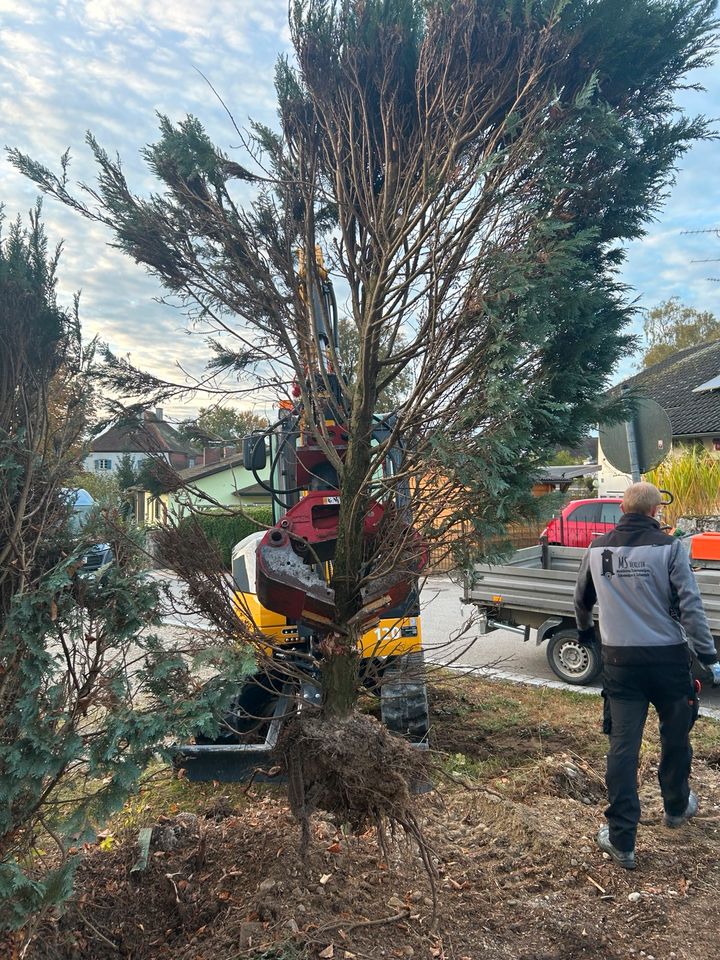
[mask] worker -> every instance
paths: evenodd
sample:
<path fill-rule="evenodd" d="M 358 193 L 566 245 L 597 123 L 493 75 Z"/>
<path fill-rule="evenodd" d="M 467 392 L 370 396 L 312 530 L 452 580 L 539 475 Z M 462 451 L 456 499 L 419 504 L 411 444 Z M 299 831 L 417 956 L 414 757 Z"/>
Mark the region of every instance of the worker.
<path fill-rule="evenodd" d="M 639 752 L 650 702 L 658 713 L 662 753 L 658 773 L 667 827 L 679 827 L 696 814 L 699 802 L 689 786 L 692 751 L 689 735 L 698 698 L 690 671 L 689 641 L 697 659 L 711 671 L 714 686 L 720 685 L 720 665 L 687 551 L 680 540 L 664 534 L 656 517 L 661 501 L 660 491 L 651 483 L 639 482 L 627 487 L 621 506 L 624 516 L 613 530 L 592 541 L 582 560 L 575 591 L 575 607 L 579 642 L 589 645 L 597 642 L 593 617 L 593 604 L 598 603 L 603 669 L 604 731 L 609 737 L 606 776 L 609 804 L 605 812 L 608 823 L 597 834 L 598 845 L 622 868 L 635 869 L 635 841 L 640 812 L 637 784 Z"/>

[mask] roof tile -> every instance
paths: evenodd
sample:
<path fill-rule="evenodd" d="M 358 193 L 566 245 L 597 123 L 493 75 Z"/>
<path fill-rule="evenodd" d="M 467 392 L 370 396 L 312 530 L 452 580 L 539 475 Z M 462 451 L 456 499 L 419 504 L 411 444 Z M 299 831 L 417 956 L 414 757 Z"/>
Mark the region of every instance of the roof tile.
<path fill-rule="evenodd" d="M 654 400 L 664 408 L 670 420 L 674 437 L 712 435 L 720 435 L 720 391 L 693 393 L 694 388 L 720 375 L 720 339 L 681 350 L 669 358 L 651 366 L 623 382 L 619 387 L 630 387 L 640 395 Z"/>

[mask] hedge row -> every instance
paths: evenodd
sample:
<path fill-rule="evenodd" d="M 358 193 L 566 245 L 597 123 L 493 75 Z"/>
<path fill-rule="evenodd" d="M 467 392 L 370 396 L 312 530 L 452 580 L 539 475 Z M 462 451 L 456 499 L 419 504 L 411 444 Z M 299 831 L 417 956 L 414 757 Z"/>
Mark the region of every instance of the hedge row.
<path fill-rule="evenodd" d="M 221 551 L 224 563 L 229 570 L 231 563 L 232 548 L 241 540 L 252 533 L 272 524 L 272 511 L 270 507 L 248 507 L 243 515 L 237 514 L 227 514 L 219 511 L 215 512 L 206 512 L 195 514 L 195 518 L 210 541 L 215 543 Z"/>

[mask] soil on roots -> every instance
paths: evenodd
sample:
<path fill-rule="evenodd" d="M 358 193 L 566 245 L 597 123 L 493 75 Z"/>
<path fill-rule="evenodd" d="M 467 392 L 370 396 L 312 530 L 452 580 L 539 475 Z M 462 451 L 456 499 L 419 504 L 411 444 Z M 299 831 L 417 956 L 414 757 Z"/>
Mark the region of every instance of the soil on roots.
<path fill-rule="evenodd" d="M 415 812 L 416 807 L 412 794 L 428 783 L 423 753 L 392 734 L 372 716 L 354 714 L 343 719 L 301 716 L 288 725 L 278 749 L 288 780 L 288 798 L 291 812 L 301 827 L 301 852 L 306 850 L 309 842 L 311 817 L 317 812 L 330 815 L 338 825 L 348 825 L 354 834 L 362 834 L 370 825 L 376 828 L 381 851 L 387 852 L 387 834 L 401 828 L 407 837 L 416 843 L 420 857 L 432 883 L 434 873 L 430 853 Z"/>

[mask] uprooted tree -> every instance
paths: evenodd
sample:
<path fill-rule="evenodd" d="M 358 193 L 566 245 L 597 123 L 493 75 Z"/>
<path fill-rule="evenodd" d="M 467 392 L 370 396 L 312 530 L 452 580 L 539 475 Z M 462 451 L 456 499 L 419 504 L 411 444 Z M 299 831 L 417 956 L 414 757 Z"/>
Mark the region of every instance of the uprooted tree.
<path fill-rule="evenodd" d="M 88 134 L 99 169 L 97 186 L 71 191 L 66 157 L 59 176 L 15 150 L 10 160 L 42 189 L 113 232 L 115 244 L 144 266 L 211 331 L 212 369 L 238 377 L 237 396 L 261 386 L 287 398 L 294 389 L 303 424 L 336 471 L 342 493 L 332 575 L 335 616 L 320 651 L 324 714 L 342 718 L 352 713 L 357 694 L 359 613 L 368 582 L 407 561 L 411 534 L 401 522 L 369 545 L 363 529 L 369 499 L 406 489 L 415 522 L 427 540 L 454 545 L 466 560 L 482 548 L 485 537 L 538 508 L 529 494 L 532 473 L 556 444 L 572 445 L 596 420 L 612 367 L 632 346 L 624 330 L 632 310 L 617 272 L 623 260 L 623 241 L 639 236 L 671 179 L 673 164 L 694 140 L 708 135 L 707 122 L 675 113 L 674 95 L 687 71 L 708 62 L 711 50 L 713 0 L 572 0 L 520 3 L 505 0 L 297 0 L 289 6 L 295 62 L 279 59 L 276 76 L 280 129 L 251 124 L 243 156 L 231 159 L 209 140 L 198 119 L 160 120 L 160 139 L 143 153 L 161 188 L 147 199 L 134 195 L 119 164 Z M 313 288 L 322 280 L 316 245 L 345 296 L 346 319 L 357 329 L 358 352 L 334 400 L 330 372 L 343 369 L 343 357 L 319 337 Z M 177 389 L 108 356 L 115 386 L 127 397 L 160 403 Z M 372 442 L 378 397 L 411 371 L 412 382 L 384 439 Z M 347 449 L 340 457 L 326 429 L 328 403 L 333 418 L 347 427 Z M 402 450 L 391 476 L 378 477 L 391 449 Z"/>
<path fill-rule="evenodd" d="M 220 692 L 209 688 L 198 698 L 196 672 L 189 669 L 191 655 L 201 655 L 242 676 L 248 656 L 231 644 L 213 651 L 203 644 L 165 649 L 157 635 L 161 607 L 157 587 L 145 578 L 144 555 L 136 533 L 126 528 L 118 512 L 110 509 L 80 525 L 69 480 L 74 475 L 91 409 L 94 344 L 82 345 L 77 312 L 63 310 L 55 300 L 55 275 L 59 252 L 49 252 L 37 208 L 25 230 L 18 220 L 0 240 L 0 621 L 0 930 L 20 926 L 67 897 L 80 846 L 137 785 L 145 766 L 173 739 L 186 737 L 199 725 L 211 730 Z M 113 563 L 85 572 L 98 544 L 105 559 L 110 548 Z"/>

